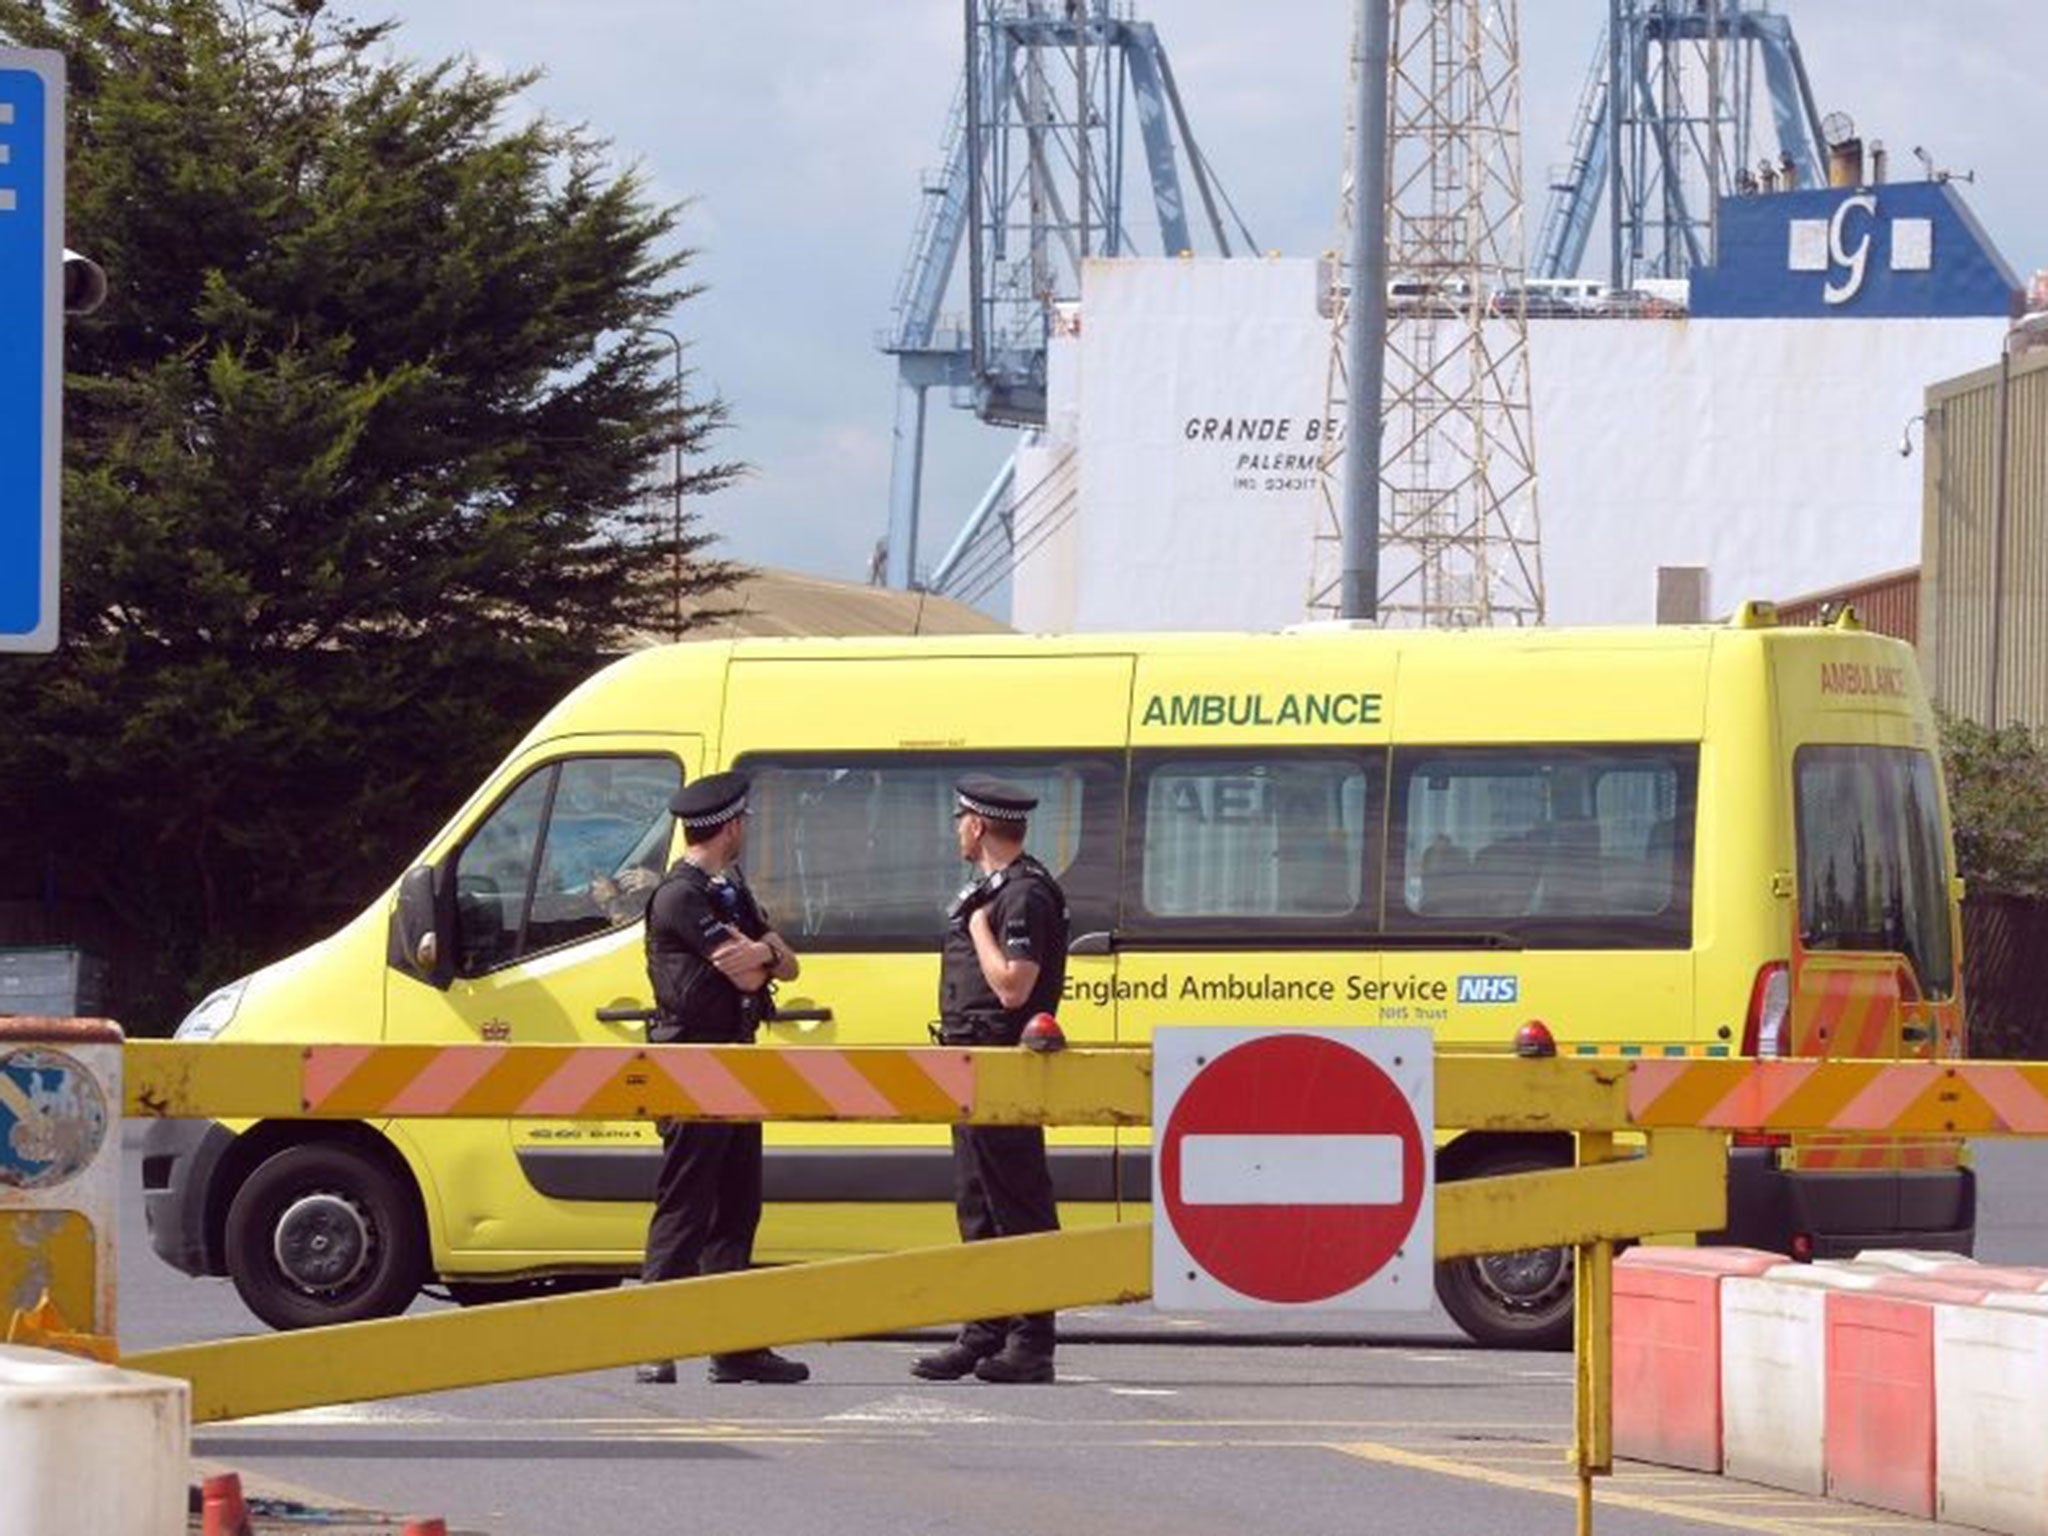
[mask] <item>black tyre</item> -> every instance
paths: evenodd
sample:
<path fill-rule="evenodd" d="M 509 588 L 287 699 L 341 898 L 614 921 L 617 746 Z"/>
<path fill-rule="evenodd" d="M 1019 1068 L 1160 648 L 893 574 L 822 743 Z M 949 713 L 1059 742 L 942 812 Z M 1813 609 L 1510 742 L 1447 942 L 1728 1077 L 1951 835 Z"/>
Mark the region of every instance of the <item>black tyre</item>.
<path fill-rule="evenodd" d="M 426 1270 L 426 1236 L 414 1189 L 382 1161 L 352 1147 L 330 1142 L 287 1147 L 260 1164 L 237 1192 L 228 1211 L 225 1234 L 228 1269 L 239 1295 L 257 1316 L 276 1329 L 292 1329 L 390 1316 L 403 1312 L 417 1294 Z"/>
<path fill-rule="evenodd" d="M 1573 1347 L 1574 1262 L 1571 1248 L 1557 1247 L 1445 1261 L 1435 1267 L 1435 1287 L 1439 1300 L 1457 1323 L 1476 1342 L 1487 1347 L 1554 1351 Z M 1569 1155 L 1522 1147 L 1481 1154 L 1458 1171 L 1458 1178 L 1479 1178 L 1569 1166 Z"/>

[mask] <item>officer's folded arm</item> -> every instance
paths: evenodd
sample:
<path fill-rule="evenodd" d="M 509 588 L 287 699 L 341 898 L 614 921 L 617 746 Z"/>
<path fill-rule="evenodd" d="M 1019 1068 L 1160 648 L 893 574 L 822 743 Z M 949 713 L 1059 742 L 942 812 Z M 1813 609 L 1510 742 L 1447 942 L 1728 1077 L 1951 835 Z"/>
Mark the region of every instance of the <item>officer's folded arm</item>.
<path fill-rule="evenodd" d="M 770 979 L 773 967 L 772 952 L 760 942 L 736 935 L 712 951 L 708 957 L 713 966 L 741 991 L 750 993 L 760 990 Z"/>
<path fill-rule="evenodd" d="M 968 927 L 984 977 L 1004 1009 L 1021 1007 L 1029 997 L 1041 971 L 1038 961 L 1008 956 L 996 939 L 986 908 L 978 908 L 969 919 Z"/>
<path fill-rule="evenodd" d="M 769 973 L 773 979 L 781 981 L 795 980 L 800 972 L 800 963 L 794 951 L 778 932 L 770 930 L 764 934 L 761 942 L 771 951 L 772 959 Z"/>

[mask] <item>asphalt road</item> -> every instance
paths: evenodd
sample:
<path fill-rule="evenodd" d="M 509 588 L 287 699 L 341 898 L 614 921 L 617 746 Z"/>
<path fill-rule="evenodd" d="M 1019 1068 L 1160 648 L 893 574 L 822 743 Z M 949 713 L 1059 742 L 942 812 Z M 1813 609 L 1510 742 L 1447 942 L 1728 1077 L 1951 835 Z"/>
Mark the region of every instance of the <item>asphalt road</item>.
<path fill-rule="evenodd" d="M 1444 1317 L 1320 1319 L 1250 1342 L 1207 1321 L 1134 1308 L 1067 1313 L 1058 1385 L 1017 1388 L 919 1383 L 906 1375 L 917 1341 L 876 1341 L 796 1349 L 816 1373 L 807 1387 L 711 1386 L 689 1362 L 675 1387 L 641 1387 L 617 1371 L 278 1416 L 200 1429 L 194 1454 L 318 1501 L 445 1518 L 451 1531 L 491 1536 L 633 1536 L 701 1530 L 799 1536 L 1038 1536 L 1237 1536 L 1246 1532 L 1484 1536 L 1572 1531 L 1572 1486 L 1564 1462 L 1572 1409 L 1570 1357 L 1474 1350 Z M 1692 1536 L 1735 1529 L 1770 1536 L 1931 1536 L 1950 1529 L 1713 1478 L 1626 1465 L 1601 1485 L 1597 1530 L 1604 1536 Z M 196 1281 L 166 1268 L 148 1250 L 135 1197 L 123 1210 L 121 1330 L 128 1349 L 261 1331 L 225 1281 Z M 1981 1147 L 1980 1257 L 2048 1265 L 2048 1146 Z"/>

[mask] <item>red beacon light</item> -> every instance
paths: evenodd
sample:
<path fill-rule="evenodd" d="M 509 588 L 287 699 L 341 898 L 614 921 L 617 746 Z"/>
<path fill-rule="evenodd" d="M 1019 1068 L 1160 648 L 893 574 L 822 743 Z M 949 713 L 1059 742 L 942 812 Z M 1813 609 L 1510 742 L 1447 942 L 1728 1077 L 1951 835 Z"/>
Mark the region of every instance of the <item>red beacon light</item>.
<path fill-rule="evenodd" d="M 1063 1031 L 1053 1014 L 1040 1011 L 1025 1025 L 1019 1041 L 1025 1048 L 1039 1052 L 1054 1052 L 1064 1049 L 1067 1043 Z"/>
<path fill-rule="evenodd" d="M 1557 1043 L 1548 1027 L 1541 1020 L 1533 1019 L 1523 1024 L 1516 1032 L 1514 1044 L 1515 1055 L 1524 1059 L 1547 1059 L 1557 1056 Z"/>

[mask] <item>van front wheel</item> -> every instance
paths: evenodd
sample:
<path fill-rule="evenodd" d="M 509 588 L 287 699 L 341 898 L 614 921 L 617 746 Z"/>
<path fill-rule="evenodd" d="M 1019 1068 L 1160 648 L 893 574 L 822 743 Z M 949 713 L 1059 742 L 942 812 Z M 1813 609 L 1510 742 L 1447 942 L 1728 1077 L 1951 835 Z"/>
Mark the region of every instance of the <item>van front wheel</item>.
<path fill-rule="evenodd" d="M 1574 1267 L 1572 1250 L 1563 1246 L 1443 1261 L 1435 1267 L 1435 1286 L 1438 1298 L 1454 1320 L 1476 1342 L 1487 1347 L 1538 1350 L 1569 1349 L 1573 1341 Z M 1505 1149 L 1478 1157 L 1461 1171 L 1460 1178 L 1478 1178 L 1550 1169 L 1566 1164 L 1532 1149 Z"/>
<path fill-rule="evenodd" d="M 275 1329 L 292 1329 L 397 1315 L 411 1303 L 424 1277 L 425 1236 L 414 1193 L 378 1160 L 350 1146 L 314 1143 L 286 1148 L 261 1163 L 237 1192 L 229 1208 L 225 1232 L 228 1270 L 239 1295 L 256 1315 Z"/>

